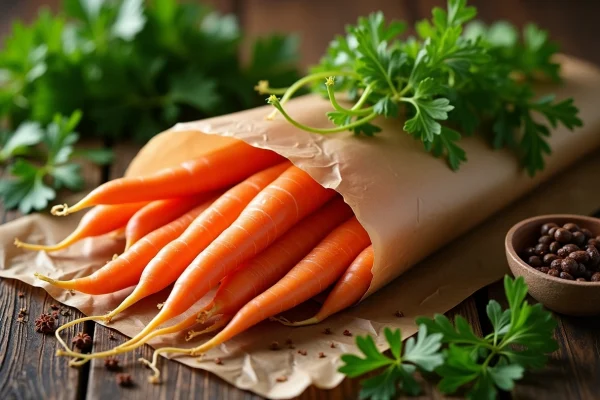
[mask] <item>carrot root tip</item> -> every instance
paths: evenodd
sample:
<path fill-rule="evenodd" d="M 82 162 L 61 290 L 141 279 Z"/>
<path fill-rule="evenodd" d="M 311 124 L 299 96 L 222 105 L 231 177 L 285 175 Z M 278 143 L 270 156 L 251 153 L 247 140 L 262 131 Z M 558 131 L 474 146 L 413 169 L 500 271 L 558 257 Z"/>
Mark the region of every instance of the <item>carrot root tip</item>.
<path fill-rule="evenodd" d="M 34 277 L 35 277 L 40 280 L 44 281 L 53 285 L 56 285 L 57 281 L 51 278 L 36 272 L 35 274 L 34 272 Z"/>
<path fill-rule="evenodd" d="M 118 254 L 113 254 L 112 259 L 112 261 L 116 260 L 119 256 Z"/>
<path fill-rule="evenodd" d="M 315 317 L 311 318 L 301 321 L 293 322 L 283 317 L 270 317 L 269 320 L 281 323 L 282 325 L 287 326 L 294 327 L 310 325 L 319 323 L 320 321 L 319 319 Z"/>
<path fill-rule="evenodd" d="M 64 216 L 69 215 L 70 211 L 68 206 L 65 202 L 65 204 L 61 204 L 53 206 L 51 209 L 51 214 L 55 216 Z"/>

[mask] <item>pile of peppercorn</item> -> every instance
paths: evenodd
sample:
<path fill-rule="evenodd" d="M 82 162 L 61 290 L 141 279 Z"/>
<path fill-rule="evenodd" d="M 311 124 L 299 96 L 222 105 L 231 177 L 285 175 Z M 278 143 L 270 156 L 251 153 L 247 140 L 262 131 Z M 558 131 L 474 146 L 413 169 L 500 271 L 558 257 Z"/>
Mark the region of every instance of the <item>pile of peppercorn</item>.
<path fill-rule="evenodd" d="M 595 236 L 592 232 L 573 223 L 566 223 L 561 227 L 555 223 L 546 223 L 541 228 L 539 237 L 535 246 L 526 248 L 522 255 L 523 260 L 527 262 L 530 266 L 543 273 L 568 280 L 600 282 L 600 236 Z"/>

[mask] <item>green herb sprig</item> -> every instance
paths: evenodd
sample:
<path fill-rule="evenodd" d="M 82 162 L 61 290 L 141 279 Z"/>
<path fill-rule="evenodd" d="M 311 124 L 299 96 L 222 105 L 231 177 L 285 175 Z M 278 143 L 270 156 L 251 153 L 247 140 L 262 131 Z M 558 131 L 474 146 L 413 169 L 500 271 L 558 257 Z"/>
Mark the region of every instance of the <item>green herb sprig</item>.
<path fill-rule="evenodd" d="M 298 78 L 296 62 L 298 40 L 295 36 L 272 35 L 256 39 L 250 46 L 248 63 L 241 63 L 242 32 L 234 15 L 222 15 L 197 2 L 183 3 L 176 0 L 106 0 L 100 1 L 64 0 L 60 12 L 55 15 L 44 9 L 30 26 L 16 21 L 0 52 L 0 120 L 7 119 L 13 129 L 24 121 L 34 121 L 44 125 L 51 122 L 55 114 L 69 115 L 78 108 L 84 113 L 78 129 L 85 135 L 119 140 L 135 138 L 141 142 L 181 121 L 197 119 L 228 113 L 259 105 L 263 99 L 251 90 L 255 82 L 263 76 L 278 85 L 288 85 Z"/>
<path fill-rule="evenodd" d="M 340 371 L 351 378 L 386 367 L 383 371 L 362 382 L 361 399 L 387 400 L 395 398 L 398 388 L 410 395 L 417 395 L 422 390 L 412 375 L 418 370 L 433 371 L 441 377 L 438 388 L 443 393 L 450 394 L 465 388 L 469 399 L 496 399 L 499 389 L 507 391 L 512 390 L 516 381 L 522 378 L 527 369 L 544 367 L 548 354 L 558 348 L 553 336 L 556 323 L 549 311 L 544 310 L 540 304 L 530 305 L 525 301 L 527 286 L 522 277 L 513 280 L 506 275 L 503 286 L 510 307 L 504 311 L 496 300 L 490 300 L 486 308 L 493 332 L 483 337 L 477 336 L 464 318 L 458 316 L 452 324 L 444 315 L 436 315 L 432 318 L 419 317 L 416 321 L 420 326 L 416 341 L 412 338 L 407 341 L 404 354 L 401 358 L 401 338 L 399 330 L 393 332 L 386 328 L 384 332 L 393 358 L 384 355 L 376 347 L 373 338 L 357 336 L 356 343 L 365 358 L 354 355 L 343 355 Z"/>
<path fill-rule="evenodd" d="M 479 22 L 466 26 L 476 15 L 476 9 L 466 5 L 466 0 L 449 0 L 447 10 L 434 7 L 431 20 L 419 21 L 415 27 L 418 36 L 399 40 L 407 25 L 399 21 L 386 22 L 381 11 L 359 19 L 357 25 L 346 27 L 347 35 L 335 37 L 320 63 L 312 69 L 312 73 L 286 89 L 270 89 L 269 84 L 263 81 L 257 88 L 260 93 L 272 95 L 267 99 L 289 122 L 306 131 L 323 134 L 347 131 L 360 135 L 371 136 L 381 131 L 374 119 L 378 117 L 395 118 L 402 115 L 405 119 L 403 130 L 423 143 L 425 149 L 437 157 L 444 157 L 455 171 L 467 158 L 459 143 L 462 135 L 472 135 L 485 124 L 491 126 L 491 142 L 495 148 L 509 147 L 516 152 L 530 176 L 544 168 L 544 155 L 551 152 L 547 139 L 551 129 L 561 124 L 571 130 L 582 125 L 572 99 L 557 101 L 551 95 L 536 100 L 532 88 L 533 80 L 544 78 L 559 82 L 559 65 L 552 60 L 558 46 L 548 40 L 548 34 L 530 24 L 524 30 L 522 40 L 510 24 L 502 22 L 487 28 Z M 303 85 L 312 85 L 313 91 L 328 97 L 334 109 L 326 114 L 335 127 L 324 129 L 306 126 L 288 114 L 283 107 L 291 95 Z M 355 103 L 350 107 L 343 107 L 335 96 L 343 92 Z M 535 114 L 542 116 L 547 123 L 539 122 Z"/>
<path fill-rule="evenodd" d="M 65 188 L 75 191 L 81 190 L 84 184 L 81 174 L 81 166 L 72 160 L 77 157 L 86 159 L 100 165 L 107 164 L 112 161 L 112 154 L 109 150 L 101 149 L 75 150 L 74 145 L 78 139 L 78 135 L 74 130 L 77 126 L 81 118 L 81 113 L 77 110 L 69 118 L 57 114 L 44 130 L 37 122 L 24 122 L 13 133 L 5 132 L 0 135 L 0 166 L 5 166 L 10 179 L 0 179 L 0 196 L 5 207 L 9 209 L 18 207 L 21 212 L 26 214 L 34 210 L 41 210 L 47 207 L 49 201 L 55 199 L 57 190 Z"/>

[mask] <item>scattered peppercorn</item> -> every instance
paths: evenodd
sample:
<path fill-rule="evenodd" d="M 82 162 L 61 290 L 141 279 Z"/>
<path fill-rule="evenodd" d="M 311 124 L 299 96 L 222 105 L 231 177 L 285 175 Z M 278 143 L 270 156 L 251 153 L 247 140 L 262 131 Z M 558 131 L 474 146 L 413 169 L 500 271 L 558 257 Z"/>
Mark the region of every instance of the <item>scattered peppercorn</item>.
<path fill-rule="evenodd" d="M 325 328 L 322 333 L 325 334 L 329 335 L 333 333 L 332 332 L 330 328 Z"/>
<path fill-rule="evenodd" d="M 336 348 L 336 346 L 334 342 L 331 342 L 330 344 L 330 348 Z"/>
<path fill-rule="evenodd" d="M 120 367 L 118 359 L 109 357 L 104 360 L 104 364 L 106 369 L 112 371 L 116 371 L 120 370 Z"/>
<path fill-rule="evenodd" d="M 23 298 L 25 295 L 26 294 L 22 291 L 20 291 L 19 290 L 18 295 L 19 298 Z"/>
<path fill-rule="evenodd" d="M 51 314 L 54 319 L 58 319 L 59 317 L 59 312 L 57 311 L 52 311 L 52 313 Z"/>
<path fill-rule="evenodd" d="M 344 336 L 348 336 L 351 337 L 352 335 L 352 333 L 348 330 L 344 330 L 343 334 Z"/>
<path fill-rule="evenodd" d="M 525 248 L 521 254 L 522 259 L 530 266 L 541 272 L 551 276 L 569 280 L 584 281 L 600 281 L 600 236 L 595 236 L 588 228 L 582 228 L 575 223 L 568 222 L 560 226 L 552 222 L 541 225 L 540 232 L 532 246 Z"/>
<path fill-rule="evenodd" d="M 132 378 L 130 374 L 121 373 L 116 375 L 116 380 L 119 385 L 123 387 L 129 387 L 133 386 L 133 382 Z"/>
<path fill-rule="evenodd" d="M 305 350 L 298 350 L 297 353 L 303 356 L 306 356 L 307 355 L 307 351 Z"/>
<path fill-rule="evenodd" d="M 214 361 L 215 364 L 218 365 L 223 365 L 223 361 L 219 358 L 215 358 Z"/>
<path fill-rule="evenodd" d="M 289 379 L 285 376 L 279 376 L 281 377 L 277 377 L 276 380 L 278 382 L 285 382 Z"/>
<path fill-rule="evenodd" d="M 117 340 L 117 339 L 113 332 L 109 332 L 109 337 L 108 335 L 109 340 Z"/>
<path fill-rule="evenodd" d="M 397 317 L 400 318 L 404 317 L 404 313 L 398 310 L 393 314 Z"/>
<path fill-rule="evenodd" d="M 60 308 L 58 304 L 54 304 L 50 305 L 50 308 L 53 310 L 59 310 L 59 308 Z"/>
<path fill-rule="evenodd" d="M 325 358 L 326 356 L 323 352 L 319 352 L 318 357 L 321 358 Z"/>
<path fill-rule="evenodd" d="M 93 340 L 92 340 L 91 336 L 86 333 L 82 332 L 78 332 L 72 340 L 72 343 L 75 347 L 84 352 L 90 350 L 93 344 Z"/>
<path fill-rule="evenodd" d="M 55 328 L 55 319 L 49 314 L 42 313 L 35 321 L 35 331 L 46 334 L 54 332 Z"/>
<path fill-rule="evenodd" d="M 277 351 L 275 350 L 280 350 L 280 346 L 279 342 L 275 341 L 274 341 L 269 345 L 270 350 Z"/>
<path fill-rule="evenodd" d="M 28 314 L 26 307 L 21 307 L 17 316 L 17 322 L 22 323 L 23 323 L 27 322 L 27 318 Z"/>

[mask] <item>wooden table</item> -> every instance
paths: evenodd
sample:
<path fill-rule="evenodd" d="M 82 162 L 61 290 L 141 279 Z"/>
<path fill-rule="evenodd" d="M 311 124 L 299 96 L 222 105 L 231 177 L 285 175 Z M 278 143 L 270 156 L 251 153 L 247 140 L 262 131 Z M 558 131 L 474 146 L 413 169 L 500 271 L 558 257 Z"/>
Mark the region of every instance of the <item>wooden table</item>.
<path fill-rule="evenodd" d="M 14 280 L 0 280 L 0 399 L 186 399 L 190 398 L 239 400 L 261 398 L 253 394 L 237 389 L 208 372 L 192 369 L 175 362 L 162 362 L 163 385 L 146 384 L 149 371 L 136 361 L 139 357 L 151 357 L 151 348 L 147 346 L 120 358 L 124 371 L 132 375 L 135 385 L 131 388 L 120 388 L 115 381 L 115 374 L 104 369 L 103 360 L 96 360 L 80 369 L 69 368 L 65 359 L 53 356 L 58 347 L 54 337 L 35 332 L 33 321 L 40 313 L 47 312 L 55 301 L 42 290 Z M 555 334 L 559 346 L 545 370 L 528 373 L 512 393 L 502 393 L 502 399 L 598 399 L 600 395 L 600 319 L 557 316 L 558 324 Z M 502 284 L 496 283 L 479 291 L 449 312 L 449 316 L 461 315 L 471 323 L 478 334 L 486 334 L 492 330 L 485 315 L 485 307 L 489 299 L 496 299 L 505 305 Z M 138 150 L 137 146 L 121 145 L 115 148 L 116 157 L 113 165 L 103 171 L 85 167 L 85 176 L 89 186 L 94 186 L 105 180 L 121 176 L 130 160 Z M 321 390 L 311 387 L 299 399 L 358 399 L 359 379 L 346 379 L 340 386 L 332 390 Z M 124 341 L 126 337 L 115 332 L 116 342 L 109 337 L 110 329 L 90 323 L 84 326 L 84 331 L 93 337 L 94 347 L 105 348 Z M 419 399 L 444 399 L 431 384 L 423 383 L 426 391 Z M 18 212 L 0 210 L 3 223 L 19 218 Z M 20 307 L 27 307 L 30 320 L 26 323 L 16 322 Z M 83 316 L 73 308 L 70 315 L 59 318 L 61 323 Z"/>

